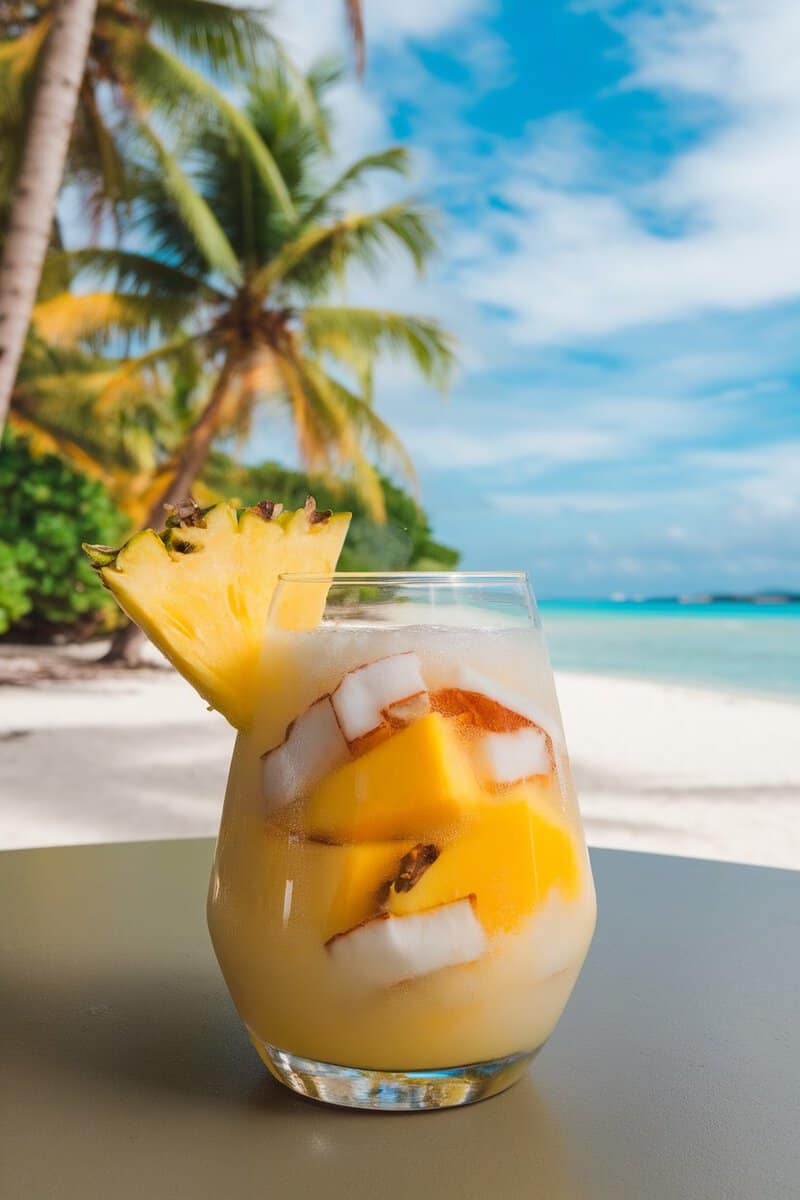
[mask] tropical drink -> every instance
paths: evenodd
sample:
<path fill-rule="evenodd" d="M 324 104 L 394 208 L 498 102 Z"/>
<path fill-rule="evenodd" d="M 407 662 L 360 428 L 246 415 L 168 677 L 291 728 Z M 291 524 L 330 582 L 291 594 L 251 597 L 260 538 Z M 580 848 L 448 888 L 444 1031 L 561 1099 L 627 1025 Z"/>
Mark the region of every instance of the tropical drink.
<path fill-rule="evenodd" d="M 431 1108 L 477 1100 L 510 1085 L 551 1033 L 570 995 L 593 935 L 595 898 L 547 655 L 523 575 L 335 576 L 335 559 L 320 572 L 284 573 L 254 648 L 215 668 L 240 727 L 229 778 L 208 900 L 209 928 L 223 974 L 250 1038 L 274 1075 L 305 1095 L 362 1107 Z M 326 559 L 344 535 L 327 516 L 309 525 L 307 512 L 284 521 L 283 535 Z M 215 702 L 213 676 L 206 653 L 203 694 Z M 256 609 L 232 593 L 227 608 L 235 614 Z M 161 592 L 162 611 L 172 591 Z"/>

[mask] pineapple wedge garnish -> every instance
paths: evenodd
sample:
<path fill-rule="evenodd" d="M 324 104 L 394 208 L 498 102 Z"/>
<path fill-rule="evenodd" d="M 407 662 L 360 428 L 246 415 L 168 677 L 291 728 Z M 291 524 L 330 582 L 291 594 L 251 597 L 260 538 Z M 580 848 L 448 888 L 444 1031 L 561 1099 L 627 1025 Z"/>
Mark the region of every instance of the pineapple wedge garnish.
<path fill-rule="evenodd" d="M 136 534 L 119 549 L 84 544 L 84 550 L 121 607 L 211 706 L 224 715 L 235 728 L 246 729 L 253 718 L 258 688 L 259 667 L 270 604 L 280 574 L 295 572 L 330 574 L 335 568 L 350 522 L 350 513 L 320 513 L 310 497 L 304 509 L 289 513 L 268 501 L 240 513 L 232 502 L 222 502 L 205 511 L 192 502 L 173 507 L 163 533 L 148 529 Z M 321 617 L 327 589 L 323 586 L 303 594 L 310 611 L 297 614 L 299 627 L 310 627 Z"/>

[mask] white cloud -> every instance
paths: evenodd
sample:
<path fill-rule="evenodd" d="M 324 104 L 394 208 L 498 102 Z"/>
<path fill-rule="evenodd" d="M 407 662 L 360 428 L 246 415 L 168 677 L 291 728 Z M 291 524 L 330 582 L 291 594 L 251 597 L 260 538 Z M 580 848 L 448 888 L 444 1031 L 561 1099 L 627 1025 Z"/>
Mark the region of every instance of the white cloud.
<path fill-rule="evenodd" d="M 471 19 L 485 14 L 493 5 L 484 0 L 406 0 L 400 3 L 395 0 L 373 0 L 365 5 L 365 23 L 370 37 L 383 42 L 398 39 L 418 39 L 431 40 L 458 28 Z"/>
<path fill-rule="evenodd" d="M 466 394 L 447 407 L 431 422 L 429 402 L 414 412 L 409 411 L 409 388 L 404 388 L 383 407 L 417 461 L 425 468 L 443 473 L 499 467 L 514 467 L 512 484 L 571 465 L 623 462 L 628 466 L 641 456 L 674 444 L 690 443 L 699 436 L 718 433 L 733 421 L 736 408 L 703 406 L 688 398 L 667 399 L 640 395 L 608 396 L 561 386 L 542 390 L 535 408 L 529 401 L 529 391 L 499 390 L 495 396 L 480 391 L 474 398 Z"/>
<path fill-rule="evenodd" d="M 620 475 L 616 485 L 586 490 L 575 476 L 572 488 L 543 489 L 538 482 L 535 489 L 492 490 L 486 498 L 491 507 L 502 512 L 558 517 L 609 516 L 607 532 L 627 538 L 630 531 L 615 520 L 615 514 L 636 513 L 651 541 L 711 554 L 722 550 L 724 541 L 755 546 L 774 539 L 780 529 L 793 544 L 800 543 L 800 439 L 721 449 L 685 449 L 672 460 L 668 477 L 657 481 L 649 474 L 632 480 Z M 709 535 L 713 530 L 721 545 L 710 548 Z M 664 519 L 678 513 L 681 521 Z"/>
<path fill-rule="evenodd" d="M 800 12 L 793 0 L 769 0 L 768 5 L 755 0 L 690 0 L 679 5 L 667 5 L 654 13 L 643 10 L 627 23 L 627 31 L 637 63 L 627 83 L 631 87 L 645 87 L 661 92 L 672 92 L 724 98 L 727 106 L 749 109 L 754 101 L 781 102 L 797 98 L 797 35 L 800 30 Z"/>
<path fill-rule="evenodd" d="M 493 8 L 492 0 L 406 0 L 400 3 L 394 0 L 368 0 L 364 7 L 364 20 L 368 55 L 371 49 L 388 45 L 394 47 L 408 40 L 433 40 L 464 27 Z M 317 0 L 313 2 L 298 0 L 281 0 L 272 6 L 273 26 L 286 45 L 296 62 L 304 66 L 331 52 L 342 54 L 348 53 L 350 36 L 346 21 L 344 0 Z"/>
<path fill-rule="evenodd" d="M 620 448 L 618 436 L 602 431 L 515 429 L 499 434 L 486 430 L 467 431 L 441 425 L 436 427 L 413 428 L 405 432 L 404 439 L 412 454 L 421 463 L 446 471 L 507 465 L 524 461 L 527 469 L 532 472 L 561 464 L 616 456 Z"/>
<path fill-rule="evenodd" d="M 715 118 L 694 129 L 696 140 L 647 181 L 613 182 L 614 163 L 599 164 L 589 135 L 569 120 L 532 128 L 528 149 L 497 184 L 496 195 L 510 211 L 486 216 L 487 237 L 480 260 L 463 266 L 462 283 L 474 301 L 508 309 L 513 336 L 521 342 L 538 344 L 606 334 L 637 325 L 681 319 L 710 310 L 740 311 L 800 296 L 800 225 L 796 198 L 800 191 L 800 74 L 796 69 L 796 49 L 800 42 L 800 6 L 793 0 L 696 0 L 651 16 L 621 23 L 635 64 L 627 86 L 657 91 L 669 99 L 675 114 L 686 101 L 704 100 Z"/>
<path fill-rule="evenodd" d="M 361 85 L 357 79 L 348 74 L 333 86 L 325 100 L 332 113 L 332 134 L 334 163 L 340 168 L 363 155 L 393 142 L 385 114 L 378 100 Z"/>
<path fill-rule="evenodd" d="M 716 487 L 726 490 L 735 506 L 734 512 L 739 524 L 757 525 L 766 520 L 785 518 L 800 521 L 800 439 L 792 439 L 757 447 L 696 451 L 688 457 L 694 467 L 714 475 Z"/>
<path fill-rule="evenodd" d="M 348 52 L 347 32 L 344 2 L 338 3 L 333 0 L 325 0 L 321 3 L 305 3 L 294 0 L 281 0 L 276 4 L 264 5 L 270 9 L 272 27 L 295 63 L 305 69 L 321 57 L 336 53 L 343 55 Z"/>
<path fill-rule="evenodd" d="M 410 190 L 434 197 L 450 210 L 441 235 L 444 253 L 422 285 L 399 254 L 388 259 L 377 279 L 351 278 L 349 300 L 438 316 L 461 340 L 462 372 L 444 409 L 409 370 L 388 361 L 377 374 L 380 410 L 404 437 L 421 469 L 426 501 L 440 535 L 463 547 L 472 566 L 548 563 L 549 590 L 580 591 L 590 576 L 593 590 L 613 590 L 624 577 L 646 592 L 659 585 L 701 591 L 730 577 L 743 587 L 796 579 L 800 556 L 800 445 L 783 446 L 797 343 L 795 310 L 774 310 L 775 301 L 800 299 L 800 76 L 793 61 L 800 41 L 800 2 L 786 0 L 686 0 L 633 6 L 609 0 L 596 5 L 610 13 L 630 67 L 618 90 L 658 96 L 658 124 L 682 135 L 668 155 L 636 155 L 638 126 L 604 126 L 603 99 L 595 96 L 589 117 L 559 111 L 530 123 L 521 135 L 490 132 L 475 125 L 475 101 L 510 75 L 509 56 L 484 20 L 490 5 L 479 0 L 446 0 L 441 4 L 367 0 L 368 68 L 364 83 L 349 74 L 334 96 L 338 163 L 390 142 L 398 114 L 418 164 Z M 342 4 L 303 5 L 282 0 L 281 11 L 304 62 L 332 49 L 349 55 Z M 419 44 L 445 52 L 462 70 L 447 78 L 432 72 Z M 722 450 L 719 443 L 742 439 L 750 427 L 762 445 Z M 382 202 L 381 186 L 357 197 L 358 205 Z M 514 67 L 529 71 L 529 56 L 517 46 Z M 481 506 L 478 514 L 462 504 L 467 490 Z M 616 113 L 636 102 L 615 96 Z M 389 180 L 392 195 L 403 194 L 403 183 Z"/>
<path fill-rule="evenodd" d="M 584 515 L 616 513 L 626 511 L 635 506 L 636 500 L 630 497 L 621 497 L 607 491 L 591 493 L 579 492 L 556 492 L 536 493 L 512 491 L 490 493 L 486 499 L 495 510 L 514 514 L 555 517 L 571 514 Z M 596 549 L 602 542 L 596 532 L 591 537 L 591 543 Z"/>

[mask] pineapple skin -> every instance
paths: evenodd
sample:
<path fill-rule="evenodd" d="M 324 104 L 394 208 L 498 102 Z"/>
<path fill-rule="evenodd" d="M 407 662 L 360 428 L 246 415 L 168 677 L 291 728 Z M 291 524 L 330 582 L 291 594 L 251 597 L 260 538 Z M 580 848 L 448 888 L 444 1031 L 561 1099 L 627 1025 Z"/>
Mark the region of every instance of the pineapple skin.
<path fill-rule="evenodd" d="M 136 534 L 117 552 L 107 547 L 83 546 L 104 582 L 120 606 L 214 710 L 219 711 L 236 729 L 248 729 L 254 714 L 259 684 L 259 669 L 271 601 L 280 575 L 293 572 L 329 574 L 334 571 L 351 520 L 348 512 L 320 518 L 307 508 L 268 519 L 252 508 L 240 513 L 232 502 L 225 501 L 204 512 L 200 524 L 177 524 L 160 534 L 150 528 Z M 303 627 L 313 626 L 323 613 L 327 586 L 310 586 L 306 610 L 301 615 Z"/>

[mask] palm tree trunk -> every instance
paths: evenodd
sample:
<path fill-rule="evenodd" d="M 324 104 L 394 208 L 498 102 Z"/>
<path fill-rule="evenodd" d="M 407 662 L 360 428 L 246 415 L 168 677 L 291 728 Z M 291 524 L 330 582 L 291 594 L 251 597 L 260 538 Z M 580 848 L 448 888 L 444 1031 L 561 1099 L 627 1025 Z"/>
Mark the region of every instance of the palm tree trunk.
<path fill-rule="evenodd" d="M 231 380 L 236 368 L 232 358 L 227 358 L 206 406 L 189 432 L 181 450 L 176 471 L 170 482 L 153 504 L 144 522 L 144 527 L 162 528 L 164 522 L 164 507 L 186 499 L 195 480 L 204 466 L 219 428 L 221 416 Z M 113 637 L 108 651 L 100 661 L 110 665 L 134 667 L 141 665 L 141 650 L 146 637 L 137 625 L 131 622 Z"/>
<path fill-rule="evenodd" d="M 0 435 L 4 425 L 53 224 L 53 220 L 93 26 L 97 0 L 55 0 L 52 25 L 43 52 L 38 81 L 32 103 L 25 143 L 12 199 L 0 270 Z"/>
<path fill-rule="evenodd" d="M 365 64 L 365 40 L 363 10 L 361 0 L 345 0 L 346 13 L 355 52 L 357 72 L 363 76 Z"/>

